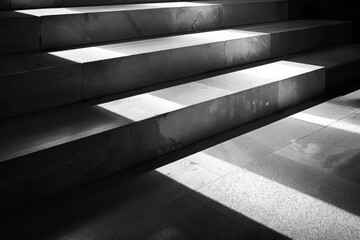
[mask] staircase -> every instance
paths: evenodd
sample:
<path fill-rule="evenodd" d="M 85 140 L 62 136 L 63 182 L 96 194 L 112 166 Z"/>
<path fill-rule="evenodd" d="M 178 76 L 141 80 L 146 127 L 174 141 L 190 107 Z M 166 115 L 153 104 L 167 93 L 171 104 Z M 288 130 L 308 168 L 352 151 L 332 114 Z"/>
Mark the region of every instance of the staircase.
<path fill-rule="evenodd" d="M 0 193 L 0 211 L 6 213 L 59 194 L 145 162 L 240 126 L 335 92 L 344 85 L 353 86 L 359 75 L 360 45 L 351 43 L 351 22 L 324 20 L 287 20 L 287 0 L 214 1 L 138 3 L 122 0 L 87 0 L 77 1 L 9 0 L 0 2 L 0 26 L 2 30 L 0 41 Z"/>

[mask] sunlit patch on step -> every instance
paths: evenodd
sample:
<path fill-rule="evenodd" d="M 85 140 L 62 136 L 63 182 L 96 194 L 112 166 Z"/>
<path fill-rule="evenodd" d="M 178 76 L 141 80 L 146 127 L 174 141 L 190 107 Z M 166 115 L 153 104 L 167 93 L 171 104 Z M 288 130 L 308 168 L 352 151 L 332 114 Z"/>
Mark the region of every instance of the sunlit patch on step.
<path fill-rule="evenodd" d="M 65 59 L 79 63 L 83 63 L 87 62 L 98 61 L 106 59 L 110 59 L 124 57 L 130 55 L 119 51 L 103 48 L 105 47 L 90 47 L 88 48 L 83 48 L 71 50 L 62 51 L 54 52 L 50 52 L 49 54 Z"/>
<path fill-rule="evenodd" d="M 231 40 L 241 38 L 245 38 L 258 36 L 263 35 L 267 35 L 269 34 L 259 32 L 249 31 L 234 29 L 228 29 L 224 30 L 221 30 L 205 32 L 201 33 L 191 34 L 191 37 L 195 38 L 212 40 L 214 41 L 218 41 Z"/>
<path fill-rule="evenodd" d="M 134 121 L 140 121 L 149 118 L 153 117 L 183 108 L 184 106 L 174 102 L 155 96 L 151 94 L 142 94 L 132 97 L 118 100 L 98 105 L 98 106 L 111 112 L 122 116 Z"/>
<path fill-rule="evenodd" d="M 24 10 L 20 10 L 14 11 L 20 13 L 34 16 L 39 17 L 51 15 L 58 15 L 62 14 L 63 15 L 72 14 L 76 14 L 81 13 L 75 9 L 77 8 L 72 9 L 70 8 L 50 8 L 48 9 L 34 9 Z"/>
<path fill-rule="evenodd" d="M 303 74 L 317 70 L 321 69 L 324 67 L 314 65 L 298 63 L 294 62 L 286 61 L 280 61 L 278 62 L 272 63 L 251 68 L 242 71 L 242 73 L 258 77 L 270 79 L 277 80 L 285 79 Z"/>

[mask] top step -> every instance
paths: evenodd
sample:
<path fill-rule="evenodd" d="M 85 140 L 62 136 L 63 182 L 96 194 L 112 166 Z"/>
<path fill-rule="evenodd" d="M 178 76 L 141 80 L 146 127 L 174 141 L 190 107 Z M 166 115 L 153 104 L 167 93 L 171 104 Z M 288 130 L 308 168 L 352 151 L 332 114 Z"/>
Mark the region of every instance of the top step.
<path fill-rule="evenodd" d="M 182 0 L 0 0 L 0 10 L 14 10 L 25 9 L 48 8 L 71 7 L 88 6 L 111 5 L 124 4 L 143 3 L 166 2 L 178 2 Z M 236 2 L 247 3 L 272 2 L 282 2 L 288 0 L 239 0 Z M 223 1 L 226 2 L 226 0 Z"/>
<path fill-rule="evenodd" d="M 245 3 L 234 0 L 229 1 L 193 2 L 178 2 L 116 5 L 108 6 L 96 6 L 65 8 L 54 8 L 6 11 L 0 12 L 0 53 L 8 53 L 54 49 L 59 49 L 76 46 L 87 45 L 155 36 L 215 29 L 259 23 L 287 20 L 287 4 L 286 0 L 259 1 L 255 3 Z"/>

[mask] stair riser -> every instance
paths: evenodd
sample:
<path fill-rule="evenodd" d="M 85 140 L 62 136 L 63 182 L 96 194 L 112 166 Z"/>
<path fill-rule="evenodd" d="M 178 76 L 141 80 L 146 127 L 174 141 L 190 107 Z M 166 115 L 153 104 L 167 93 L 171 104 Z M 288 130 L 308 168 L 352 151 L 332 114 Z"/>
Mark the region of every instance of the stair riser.
<path fill-rule="evenodd" d="M 0 35 L 0 54 L 5 53 L 20 52 L 33 51 L 40 50 L 40 19 L 31 16 L 27 16 L 22 14 L 13 13 L 9 13 L 5 15 L 9 16 L 7 17 L 1 18 L 0 25 L 1 32 Z"/>
<path fill-rule="evenodd" d="M 195 31 L 196 30 L 215 29 L 221 27 L 221 11 L 220 6 L 212 6 L 207 6 L 187 8 L 178 8 L 158 9 L 139 11 L 132 11 L 104 13 L 97 13 L 51 17 L 43 17 L 41 28 L 42 49 L 56 48 L 110 41 L 122 40 L 175 33 Z M 201 21 L 195 23 L 195 19 L 197 18 L 199 13 L 203 13 Z"/>
<path fill-rule="evenodd" d="M 242 25 L 268 22 L 286 20 L 287 18 L 287 1 L 282 1 L 280 2 L 254 3 L 232 4 L 226 4 L 222 6 L 223 26 L 228 27 Z"/>
<path fill-rule="evenodd" d="M 153 36 L 213 29 L 218 29 L 223 27 L 236 26 L 247 24 L 286 20 L 287 13 L 286 2 L 267 2 L 263 3 L 214 4 L 210 4 L 202 6 L 182 7 L 173 7 L 158 9 L 150 9 L 140 10 L 93 13 L 83 13 L 40 17 L 17 13 L 24 19 L 30 20 L 35 23 L 25 29 L 11 18 L 7 19 L 8 23 L 4 29 L 18 29 L 14 32 L 8 32 L 0 49 L 0 53 L 6 53 L 52 49 L 76 46 L 82 45 L 139 38 Z M 19 34 L 23 36 L 19 42 Z M 18 40 L 16 41 L 9 41 L 12 39 Z"/>
<path fill-rule="evenodd" d="M 178 79 L 228 67 L 236 66 L 268 58 L 270 57 L 270 35 L 263 35 L 254 37 L 246 38 L 224 42 L 219 42 L 197 46 L 132 56 L 127 58 L 88 63 L 83 65 L 84 99 L 90 99 L 145 86 Z"/>
<path fill-rule="evenodd" d="M 33 201 L 59 193 L 153 158 L 246 123 L 272 114 L 283 109 L 323 95 L 325 90 L 325 70 L 321 69 L 309 73 L 254 88 L 199 104 L 190 106 L 167 114 L 137 122 L 118 128 L 21 157 L 1 163 L 0 173 L 2 177 L 1 188 L 4 197 L 0 201 L 1 211 L 12 208 L 21 206 Z M 19 165 L 24 166 L 18 170 Z"/>
<path fill-rule="evenodd" d="M 46 109 L 71 103 L 82 101 L 82 89 L 81 66 L 77 65 L 70 65 L 56 68 L 50 68 L 43 71 L 38 71 L 29 73 L 25 73 L 0 77 L 1 82 L 0 85 L 0 108 L 1 116 L 14 116 L 33 111 L 36 109 Z"/>

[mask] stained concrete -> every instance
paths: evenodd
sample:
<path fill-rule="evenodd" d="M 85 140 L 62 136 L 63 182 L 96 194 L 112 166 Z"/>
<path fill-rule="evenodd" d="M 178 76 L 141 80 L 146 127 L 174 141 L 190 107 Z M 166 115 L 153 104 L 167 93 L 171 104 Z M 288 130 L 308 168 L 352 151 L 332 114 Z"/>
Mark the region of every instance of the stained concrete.
<path fill-rule="evenodd" d="M 359 118 L 358 114 L 352 114 L 338 121 L 319 131 L 276 152 L 279 155 L 284 156 L 301 163 L 306 164 L 326 172 L 330 172 L 349 181 L 360 183 L 360 180 L 357 174 L 359 170 L 358 162 L 359 156 L 358 149 L 360 148 L 359 129 Z"/>

